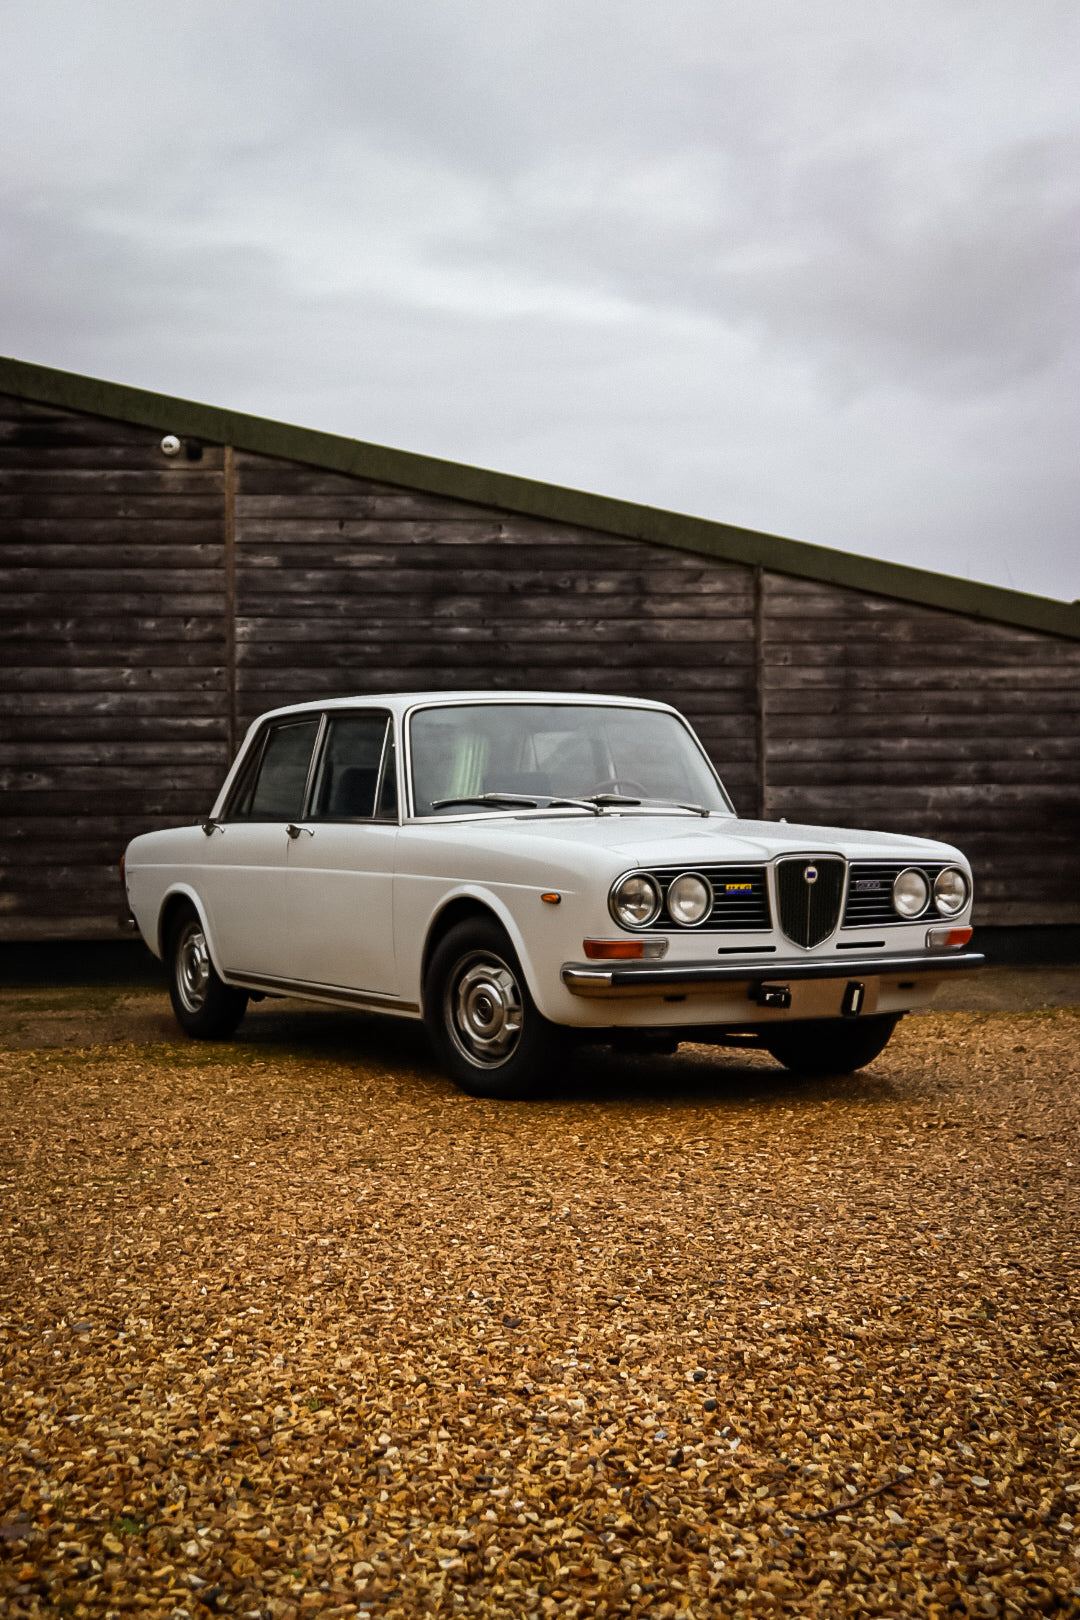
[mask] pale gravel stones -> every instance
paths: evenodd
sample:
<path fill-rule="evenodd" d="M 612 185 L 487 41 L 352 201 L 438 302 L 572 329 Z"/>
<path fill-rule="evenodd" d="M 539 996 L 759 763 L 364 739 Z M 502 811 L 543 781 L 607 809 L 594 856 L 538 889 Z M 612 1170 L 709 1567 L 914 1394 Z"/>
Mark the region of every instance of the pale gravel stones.
<path fill-rule="evenodd" d="M 695 1051 L 668 1062 L 588 1058 L 550 1102 L 514 1107 L 465 1099 L 432 1073 L 412 1035 L 356 1025 L 353 1054 L 336 1046 L 107 1047 L 9 1052 L 0 1061 L 0 1601 L 11 1615 L 455 1615 L 1080 1615 L 1080 1448 L 1076 1315 L 1078 1010 L 1023 1015 L 943 1014 L 908 1021 L 873 1068 L 850 1080 L 800 1085 L 765 1060 Z"/>

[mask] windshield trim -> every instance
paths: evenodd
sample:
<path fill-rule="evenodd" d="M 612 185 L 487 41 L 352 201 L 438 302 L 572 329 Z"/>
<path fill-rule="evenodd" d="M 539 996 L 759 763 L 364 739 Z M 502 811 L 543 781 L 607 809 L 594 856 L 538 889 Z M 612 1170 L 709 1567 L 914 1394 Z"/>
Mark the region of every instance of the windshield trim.
<path fill-rule="evenodd" d="M 548 695 L 534 699 L 493 694 L 489 696 L 449 697 L 444 701 L 427 699 L 407 707 L 400 716 L 401 766 L 406 794 L 401 809 L 402 820 L 428 825 L 497 817 L 504 819 L 586 815 L 586 810 L 566 806 L 502 809 L 477 808 L 453 813 L 417 813 L 414 799 L 412 748 L 412 721 L 415 715 L 429 710 L 486 706 L 584 709 L 606 707 L 650 713 L 666 713 L 679 722 L 703 761 L 718 790 L 723 806 L 709 811 L 710 818 L 737 819 L 738 814 L 720 776 L 692 727 L 678 710 L 654 700 L 628 700 L 597 695 L 586 702 L 572 697 L 564 701 Z M 669 806 L 661 803 L 605 807 L 605 814 L 626 815 L 685 815 L 692 812 L 673 802 Z"/>

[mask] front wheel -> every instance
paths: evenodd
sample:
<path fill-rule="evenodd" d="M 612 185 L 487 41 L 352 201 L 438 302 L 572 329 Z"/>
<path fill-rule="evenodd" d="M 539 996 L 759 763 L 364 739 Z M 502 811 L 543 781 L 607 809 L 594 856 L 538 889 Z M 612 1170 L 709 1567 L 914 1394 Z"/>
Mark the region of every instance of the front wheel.
<path fill-rule="evenodd" d="M 213 968 L 203 924 L 193 907 L 186 904 L 170 926 L 167 948 L 170 998 L 175 1016 L 182 1029 L 192 1038 L 208 1040 L 227 1037 L 233 1033 L 243 1017 L 248 1001 L 248 993 L 226 985 Z"/>
<path fill-rule="evenodd" d="M 435 949 L 425 982 L 425 1024 L 440 1064 L 461 1089 L 474 1096 L 510 1100 L 536 1096 L 555 1071 L 566 1045 L 565 1033 L 542 1017 L 532 1000 L 511 942 L 501 926 L 477 917 L 455 925 Z"/>
<path fill-rule="evenodd" d="M 898 1016 L 883 1015 L 857 1020 L 828 1019 L 775 1025 L 762 1032 L 762 1043 L 775 1059 L 794 1072 L 811 1076 L 849 1074 L 869 1063 L 886 1047 L 898 1021 Z"/>

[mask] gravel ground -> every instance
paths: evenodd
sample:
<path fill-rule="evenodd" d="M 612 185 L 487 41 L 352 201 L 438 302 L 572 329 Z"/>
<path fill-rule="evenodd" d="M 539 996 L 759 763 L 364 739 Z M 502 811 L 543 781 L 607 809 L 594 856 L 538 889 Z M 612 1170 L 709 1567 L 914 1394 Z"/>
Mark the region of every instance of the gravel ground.
<path fill-rule="evenodd" d="M 1024 1011 L 942 1011 L 905 1021 L 882 1058 L 853 1079 L 798 1083 L 762 1056 L 684 1048 L 674 1060 L 587 1056 L 544 1103 L 507 1106 L 462 1097 L 434 1072 L 415 1030 L 280 1008 L 232 1046 L 178 1044 L 144 991 L 11 992 L 0 1028 L 0 1610 L 11 1615 L 302 1615 L 1080 1615 L 1080 1480 L 1075 1303 L 1080 1006 Z"/>

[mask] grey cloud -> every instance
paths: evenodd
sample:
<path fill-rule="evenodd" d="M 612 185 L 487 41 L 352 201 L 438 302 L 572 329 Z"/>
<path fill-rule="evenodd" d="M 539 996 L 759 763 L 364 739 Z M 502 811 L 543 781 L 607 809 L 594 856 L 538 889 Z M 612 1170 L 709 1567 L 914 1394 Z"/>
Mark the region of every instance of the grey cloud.
<path fill-rule="evenodd" d="M 190 0 L 182 19 L 126 0 L 13 2 L 0 74 L 0 348 L 35 359 L 427 451 L 1056 594 L 1078 596 L 1076 263 L 1079 121 L 1066 57 L 1077 32 L 1074 8 L 1033 0 L 1020 13 L 1002 0 L 926 0 L 876 7 L 780 0 L 765 14 L 747 0 L 597 0 L 508 7 L 503 0 L 315 0 L 311 5 Z"/>
<path fill-rule="evenodd" d="M 1060 348 L 1073 340 L 1072 319 L 1078 280 L 1076 246 L 1080 238 L 1080 205 L 1077 198 L 1018 184 L 1000 172 L 977 176 L 963 200 L 929 198 L 916 216 L 881 206 L 889 185 L 879 177 L 870 209 L 830 210 L 831 238 L 822 230 L 786 263 L 758 265 L 742 272 L 719 268 L 718 302 L 729 300 L 789 345 L 821 340 L 864 385 L 886 379 L 951 392 L 991 390 L 1051 363 Z M 1054 155 L 1062 170 L 1080 154 L 1076 148 Z M 851 198 L 865 197 L 869 188 L 854 185 Z"/>

